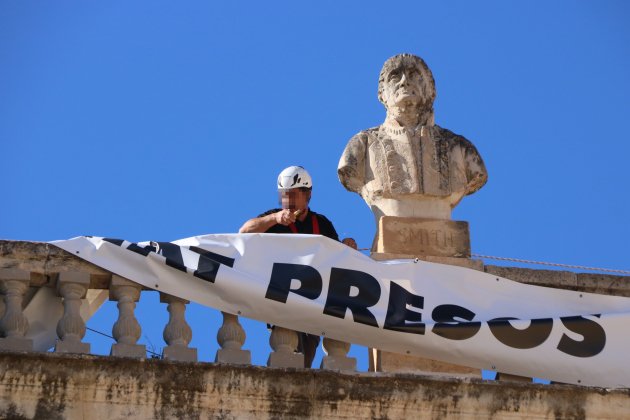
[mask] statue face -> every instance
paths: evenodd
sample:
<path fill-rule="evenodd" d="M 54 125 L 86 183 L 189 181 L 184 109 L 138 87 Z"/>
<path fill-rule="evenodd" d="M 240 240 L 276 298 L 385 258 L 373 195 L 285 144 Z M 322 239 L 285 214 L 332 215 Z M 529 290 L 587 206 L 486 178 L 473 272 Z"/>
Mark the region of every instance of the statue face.
<path fill-rule="evenodd" d="M 382 96 L 384 103 L 387 108 L 414 105 L 426 102 L 424 95 L 424 82 L 422 73 L 415 67 L 403 67 L 402 66 L 393 70 L 386 76 Z"/>

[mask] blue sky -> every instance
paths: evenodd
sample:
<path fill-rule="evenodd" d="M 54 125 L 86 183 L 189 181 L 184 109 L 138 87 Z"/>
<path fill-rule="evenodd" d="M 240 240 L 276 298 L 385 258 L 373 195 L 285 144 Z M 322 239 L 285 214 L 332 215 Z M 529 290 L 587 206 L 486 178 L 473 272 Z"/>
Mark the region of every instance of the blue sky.
<path fill-rule="evenodd" d="M 630 270 L 627 239 L 630 235 L 627 120 L 630 113 L 630 5 L 624 1 L 437 2 L 399 1 L 394 4 L 374 1 L 264 2 L 141 1 L 131 2 L 35 2 L 6 0 L 0 3 L 0 175 L 4 181 L 0 219 L 0 238 L 45 241 L 88 235 L 164 241 L 202 234 L 236 232 L 243 221 L 276 205 L 275 177 L 286 165 L 303 164 L 314 177 L 313 209 L 329 216 L 342 236 L 353 236 L 361 247 L 369 247 L 375 229 L 372 214 L 359 196 L 346 192 L 337 180 L 336 165 L 347 140 L 358 131 L 380 124 L 386 113 L 376 97 L 378 73 L 386 58 L 407 51 L 422 56 L 433 71 L 437 86 L 436 123 L 474 141 L 489 171 L 489 184 L 455 208 L 454 220 L 469 220 L 473 253 Z M 191 305 L 187 314 L 202 361 L 214 358 L 219 318 L 214 310 Z M 144 329 L 142 341 L 162 348 L 161 330 L 168 315 L 153 293 L 144 293 L 137 312 Z M 255 363 L 265 364 L 267 331 L 259 324 L 245 320 L 249 336 L 245 347 L 254 350 Z M 108 333 L 115 319 L 115 307 L 109 303 L 88 325 Z M 107 353 L 111 342 L 89 335 L 95 352 Z"/>

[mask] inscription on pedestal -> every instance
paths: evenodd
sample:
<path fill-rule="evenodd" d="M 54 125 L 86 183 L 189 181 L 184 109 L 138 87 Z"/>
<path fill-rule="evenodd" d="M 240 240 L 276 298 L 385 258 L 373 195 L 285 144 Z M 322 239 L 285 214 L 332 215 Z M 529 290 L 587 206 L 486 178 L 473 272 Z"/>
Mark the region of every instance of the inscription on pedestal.
<path fill-rule="evenodd" d="M 470 244 L 468 222 L 435 219 L 409 218 L 390 216 L 382 216 L 379 221 L 378 239 L 375 252 L 384 253 L 393 253 L 417 255 L 453 257 L 470 258 Z"/>

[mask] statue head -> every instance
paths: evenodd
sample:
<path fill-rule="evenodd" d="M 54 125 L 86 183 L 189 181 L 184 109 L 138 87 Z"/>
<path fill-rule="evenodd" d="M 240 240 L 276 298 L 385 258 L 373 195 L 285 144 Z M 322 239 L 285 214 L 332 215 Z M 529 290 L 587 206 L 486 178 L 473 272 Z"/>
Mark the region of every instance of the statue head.
<path fill-rule="evenodd" d="M 433 113 L 433 105 L 436 95 L 435 84 L 432 73 L 426 64 L 420 57 L 410 54 L 399 54 L 388 59 L 384 64 L 379 76 L 378 89 L 378 99 L 389 110 L 393 107 L 407 106 L 411 105 L 421 111 Z"/>

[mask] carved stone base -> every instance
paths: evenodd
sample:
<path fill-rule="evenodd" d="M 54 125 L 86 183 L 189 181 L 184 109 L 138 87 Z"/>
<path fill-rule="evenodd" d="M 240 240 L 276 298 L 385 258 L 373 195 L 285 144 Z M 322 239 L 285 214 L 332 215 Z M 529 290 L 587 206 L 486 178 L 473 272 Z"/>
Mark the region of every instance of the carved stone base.
<path fill-rule="evenodd" d="M 11 337 L 5 338 L 0 338 L 0 351 L 26 351 L 30 352 L 34 351 L 33 343 L 32 339 L 21 338 Z"/>
<path fill-rule="evenodd" d="M 249 350 L 231 349 L 218 349 L 215 360 L 216 363 L 222 363 L 237 364 L 246 365 L 251 364 L 251 354 Z"/>
<path fill-rule="evenodd" d="M 371 366 L 375 371 L 408 373 L 417 372 L 444 373 L 456 376 L 477 377 L 481 378 L 481 372 L 479 369 L 458 365 L 433 360 L 429 359 L 392 353 L 379 350 L 370 349 L 372 351 L 371 355 L 376 359 L 369 362 Z"/>
<path fill-rule="evenodd" d="M 321 365 L 321 369 L 341 371 L 356 371 L 356 358 L 345 357 L 335 356 L 324 356 Z"/>
<path fill-rule="evenodd" d="M 130 344 L 117 343 L 112 345 L 110 355 L 112 356 L 121 357 L 146 358 L 146 345 Z"/>
<path fill-rule="evenodd" d="M 271 352 L 267 364 L 268 367 L 286 368 L 304 368 L 304 358 L 303 354 L 297 353 L 287 353 Z"/>
<path fill-rule="evenodd" d="M 162 357 L 166 360 L 171 360 L 191 362 L 195 362 L 198 360 L 197 349 L 180 346 L 167 346 L 163 348 L 163 352 Z"/>
<path fill-rule="evenodd" d="M 406 254 L 418 256 L 425 255 L 447 257 L 469 258 L 471 254 L 469 229 L 467 221 L 454 221 L 446 219 L 433 219 L 404 217 L 384 216 L 379 219 L 377 236 L 373 252 L 382 253 Z"/>
<path fill-rule="evenodd" d="M 90 343 L 78 342 L 79 341 L 74 342 L 57 340 L 54 351 L 57 353 L 65 353 L 86 354 L 90 354 L 91 350 L 91 347 Z"/>

